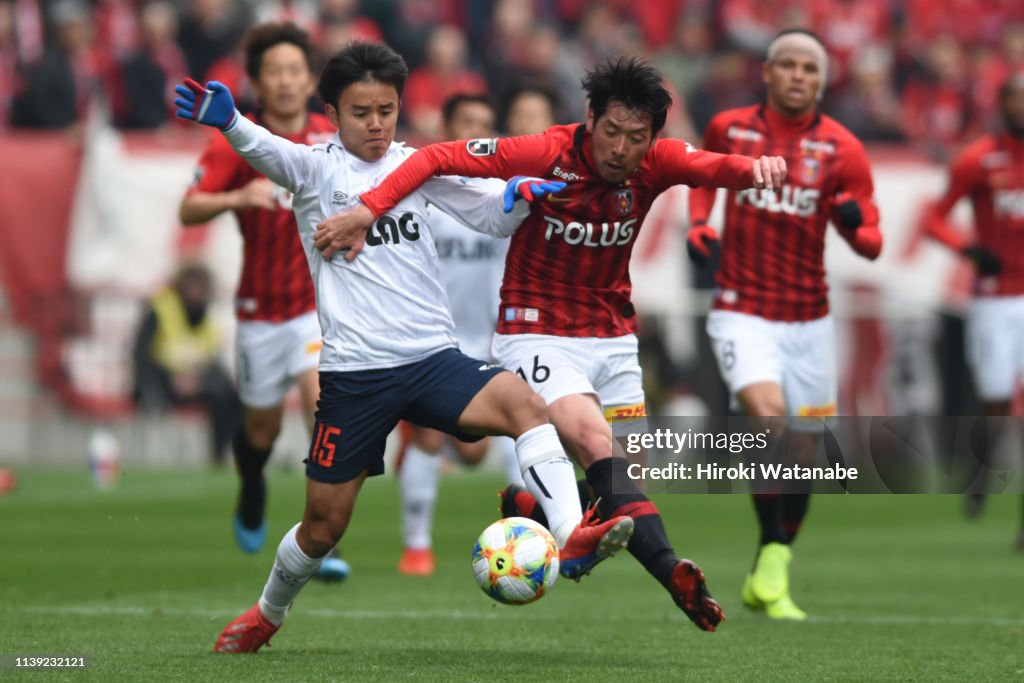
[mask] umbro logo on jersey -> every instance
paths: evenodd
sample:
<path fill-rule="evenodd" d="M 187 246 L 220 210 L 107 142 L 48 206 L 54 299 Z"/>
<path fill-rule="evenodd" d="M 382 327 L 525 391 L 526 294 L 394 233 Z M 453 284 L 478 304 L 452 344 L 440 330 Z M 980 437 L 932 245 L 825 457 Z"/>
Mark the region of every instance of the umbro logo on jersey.
<path fill-rule="evenodd" d="M 500 367 L 496 364 L 484 364 L 478 368 L 478 371 L 484 372 L 485 371 Z"/>
<path fill-rule="evenodd" d="M 480 157 L 493 155 L 497 152 L 498 138 L 481 138 L 471 140 L 467 142 L 467 150 L 470 155 Z"/>
<path fill-rule="evenodd" d="M 345 204 L 348 202 L 349 196 L 345 193 L 341 191 L 334 191 L 332 195 L 332 204 Z"/>

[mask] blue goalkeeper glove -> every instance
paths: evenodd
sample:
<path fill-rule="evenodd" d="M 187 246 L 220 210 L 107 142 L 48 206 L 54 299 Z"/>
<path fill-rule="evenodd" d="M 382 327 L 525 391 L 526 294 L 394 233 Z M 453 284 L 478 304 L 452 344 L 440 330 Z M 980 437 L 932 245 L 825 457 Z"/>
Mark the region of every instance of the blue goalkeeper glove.
<path fill-rule="evenodd" d="M 191 78 L 185 78 L 184 82 L 176 86 L 175 91 L 178 96 L 173 103 L 177 106 L 176 115 L 180 119 L 190 120 L 226 131 L 233 127 L 237 114 L 232 94 L 226 86 L 217 81 L 209 81 L 206 88 Z"/>
<path fill-rule="evenodd" d="M 548 194 L 557 193 L 566 187 L 566 182 L 547 180 L 540 178 L 524 176 L 515 176 L 507 182 L 504 194 L 504 202 L 503 209 L 504 213 L 510 213 L 516 200 L 521 198 L 531 203 Z"/>

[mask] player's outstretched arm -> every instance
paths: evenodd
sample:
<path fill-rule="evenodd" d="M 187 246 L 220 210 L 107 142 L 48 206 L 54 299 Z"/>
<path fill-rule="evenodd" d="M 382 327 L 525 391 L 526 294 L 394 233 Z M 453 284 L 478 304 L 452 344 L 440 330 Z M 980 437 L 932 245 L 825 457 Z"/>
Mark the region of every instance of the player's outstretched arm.
<path fill-rule="evenodd" d="M 209 81 L 205 87 L 189 77 L 174 89 L 178 96 L 175 100 L 177 117 L 220 129 L 234 149 L 254 168 L 265 175 L 274 183 L 294 193 L 298 193 L 305 187 L 318 185 L 320 164 L 310 148 L 274 135 L 264 128 L 241 116 L 235 107 L 233 97 L 229 89 L 217 81 Z"/>
<path fill-rule="evenodd" d="M 436 143 L 420 149 L 414 153 L 374 189 L 361 195 L 361 199 L 377 217 L 392 208 L 404 197 L 433 177 L 443 175 L 462 176 L 476 178 L 499 178 L 505 180 L 517 175 L 540 176 L 548 169 L 556 144 L 548 133 L 507 138 L 494 138 Z"/>
<path fill-rule="evenodd" d="M 554 148 L 547 133 L 527 136 L 436 143 L 418 150 L 393 171 L 376 187 L 360 195 L 360 206 L 329 218 L 319 224 L 313 242 L 327 260 L 335 253 L 344 252 L 346 260 L 354 260 L 362 250 L 366 232 L 374 220 L 395 206 L 399 201 L 436 176 L 450 175 L 477 178 L 510 178 L 517 175 L 538 176 L 546 170 Z"/>
<path fill-rule="evenodd" d="M 566 183 L 522 176 L 516 176 L 498 189 L 494 189 L 494 184 L 471 179 L 445 176 L 427 181 L 422 188 L 426 199 L 473 230 L 493 236 L 508 237 L 515 231 L 529 212 L 528 204 L 544 196 L 564 189 Z M 358 257 L 365 245 L 365 236 L 376 216 L 364 202 L 357 206 L 328 218 L 318 224 L 314 237 L 314 245 L 327 261 L 336 253 L 343 253 L 346 260 L 351 261 Z"/>
<path fill-rule="evenodd" d="M 762 156 L 756 159 L 739 154 L 725 154 L 697 149 L 680 140 L 663 138 L 656 143 L 654 149 L 654 159 L 664 187 L 682 184 L 697 187 L 723 188 L 737 190 L 754 188 L 773 191 L 781 187 L 786 178 L 787 172 L 785 159 L 780 156 Z"/>

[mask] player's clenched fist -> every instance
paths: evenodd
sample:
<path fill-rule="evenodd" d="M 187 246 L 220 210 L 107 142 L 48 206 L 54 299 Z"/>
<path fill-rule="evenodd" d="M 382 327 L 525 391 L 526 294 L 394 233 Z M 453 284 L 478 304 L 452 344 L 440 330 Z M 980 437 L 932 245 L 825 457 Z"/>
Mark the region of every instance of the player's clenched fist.
<path fill-rule="evenodd" d="M 762 156 L 753 161 L 754 188 L 773 190 L 780 188 L 786 177 L 787 171 L 786 163 L 784 158 L 780 156 Z"/>

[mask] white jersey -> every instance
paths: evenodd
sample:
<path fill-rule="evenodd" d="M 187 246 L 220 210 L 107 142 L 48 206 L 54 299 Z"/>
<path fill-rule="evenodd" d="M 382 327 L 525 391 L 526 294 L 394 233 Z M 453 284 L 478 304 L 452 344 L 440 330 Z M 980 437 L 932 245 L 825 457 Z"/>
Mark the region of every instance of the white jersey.
<path fill-rule="evenodd" d="M 478 358 L 489 359 L 491 339 L 495 331 L 500 304 L 500 289 L 509 240 L 482 234 L 465 226 L 462 222 L 431 205 L 428 211 L 428 218 L 441 266 L 441 277 L 446 290 L 460 348 L 465 354 Z M 492 179 L 484 181 L 485 185 L 498 192 L 504 192 L 505 182 Z"/>
<path fill-rule="evenodd" d="M 324 371 L 351 371 L 393 367 L 415 362 L 456 344 L 446 293 L 440 279 L 437 254 L 432 237 L 427 208 L 428 202 L 486 234 L 510 236 L 530 210 L 526 202 L 519 202 L 511 214 L 502 212 L 502 192 L 483 182 L 453 177 L 433 178 L 377 219 L 366 235 L 366 248 L 352 263 L 339 255 L 326 262 L 312 243 L 317 223 L 357 203 L 359 194 L 373 188 L 414 151 L 394 142 L 382 159 L 368 163 L 346 152 L 337 134 L 328 142 L 310 147 L 290 142 L 239 116 L 225 136 L 240 155 L 275 183 L 293 193 L 292 205 L 316 292 L 318 316 L 323 335 L 320 369 Z"/>

